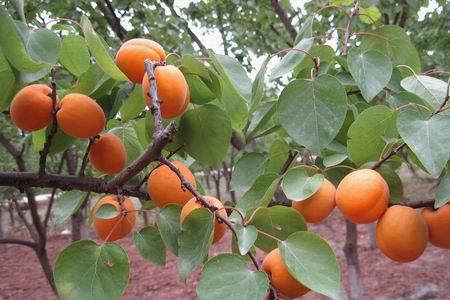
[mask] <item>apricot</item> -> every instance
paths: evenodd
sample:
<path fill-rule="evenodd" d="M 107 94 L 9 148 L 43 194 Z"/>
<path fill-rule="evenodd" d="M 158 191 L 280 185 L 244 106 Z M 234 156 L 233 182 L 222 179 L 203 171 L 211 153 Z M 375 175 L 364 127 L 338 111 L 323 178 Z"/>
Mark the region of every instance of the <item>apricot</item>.
<path fill-rule="evenodd" d="M 174 118 L 180 115 L 184 112 L 183 107 L 185 106 L 188 89 L 188 85 L 182 72 L 176 67 L 171 65 L 161 66 L 155 68 L 154 73 L 156 79 L 157 95 L 162 102 L 160 106 L 161 110 L 161 116 L 166 119 Z M 148 107 L 152 107 L 152 100 L 149 94 L 149 82 L 147 74 L 145 74 L 142 81 L 143 93 Z"/>
<path fill-rule="evenodd" d="M 52 104 L 52 98 L 49 96 L 53 90 L 49 87 L 41 84 L 33 84 L 23 88 L 16 94 L 11 103 L 10 108 L 10 112 L 12 120 L 17 127 L 25 131 L 35 131 L 44 128 L 51 122 Z"/>
<path fill-rule="evenodd" d="M 389 189 L 387 183 L 379 173 L 370 169 L 361 169 L 352 172 L 344 177 L 338 186 L 336 193 L 336 204 L 344 216 L 352 222 L 360 224 L 366 224 L 371 223 L 380 218 L 386 209 L 389 201 Z"/>
<path fill-rule="evenodd" d="M 147 189 L 150 197 L 157 207 L 162 208 L 171 203 L 174 204 L 184 205 L 193 197 L 192 193 L 187 190 L 183 190 L 181 186 L 181 182 L 177 175 L 168 167 L 165 164 L 153 170 L 150 175 L 147 182 Z M 195 178 L 189 169 L 180 161 L 175 161 L 171 162 L 180 170 L 186 181 L 192 184 L 195 189 L 196 187 L 196 183 Z"/>
<path fill-rule="evenodd" d="M 438 209 L 436 211 L 430 208 L 425 208 L 422 210 L 422 214 L 428 226 L 429 238 L 432 245 L 442 248 L 446 249 L 450 249 L 450 204 L 446 204 Z"/>
<path fill-rule="evenodd" d="M 134 206 L 132 202 L 125 196 L 123 205 L 126 213 L 123 215 L 119 201 L 118 196 L 113 195 L 109 195 L 100 199 L 96 204 L 94 210 L 94 215 L 93 220 L 94 226 L 96 233 L 101 239 L 109 242 L 118 240 L 124 237 L 131 232 L 136 222 L 136 214 Z M 96 217 L 96 213 L 101 206 L 106 204 L 110 204 L 114 206 L 119 214 L 113 218 L 108 219 L 104 219 Z"/>
<path fill-rule="evenodd" d="M 90 138 L 95 136 L 101 132 L 105 126 L 106 119 L 102 108 L 91 98 L 85 95 L 76 93 L 72 93 L 65 96 L 60 103 L 60 109 L 57 113 L 57 118 L 58 124 L 66 134 L 74 137 L 83 138 Z"/>
<path fill-rule="evenodd" d="M 280 250 L 277 248 L 268 253 L 266 257 L 265 257 L 261 266 L 262 270 L 266 272 L 269 276 L 271 280 L 272 286 L 278 291 L 284 295 L 290 298 L 296 298 L 304 295 L 310 291 L 310 289 L 306 287 L 294 278 L 289 272 L 287 268 L 282 259 Z"/>
<path fill-rule="evenodd" d="M 376 236 L 380 250 L 388 257 L 393 260 L 399 262 L 409 262 L 413 261 L 421 256 L 425 249 L 429 240 L 428 228 L 424 219 L 416 210 L 406 206 L 395 205 L 388 208 L 377 224 L 376 229 Z"/>
<path fill-rule="evenodd" d="M 100 172 L 106 174 L 114 174 L 118 173 L 123 170 L 126 164 L 127 158 L 127 153 L 124 145 L 121 139 L 114 134 L 110 133 L 107 133 L 102 135 L 98 138 L 94 140 L 90 149 L 88 157 L 93 166 Z"/>
<path fill-rule="evenodd" d="M 203 206 L 198 202 L 196 198 L 191 198 L 183 207 L 180 216 L 180 224 L 182 224 L 185 218 L 194 210 Z M 217 199 L 213 197 L 209 196 L 203 196 L 203 198 L 209 205 L 213 205 L 219 209 L 218 213 L 223 219 L 227 220 L 227 214 L 225 209 L 220 209 L 224 207 L 222 203 Z M 227 226 L 223 223 L 219 223 L 217 219 L 215 219 L 214 228 L 213 240 L 212 242 L 213 244 L 217 242 L 222 238 L 225 233 Z"/>
<path fill-rule="evenodd" d="M 320 222 L 330 215 L 336 205 L 335 201 L 336 189 L 332 183 L 329 180 L 325 179 L 318 191 L 308 198 L 302 201 L 292 201 L 292 207 L 302 214 L 306 221 L 312 223 L 316 223 Z"/>
<path fill-rule="evenodd" d="M 118 67 L 133 83 L 140 84 L 144 75 L 145 71 L 144 61 L 147 59 L 154 61 L 164 61 L 166 58 L 165 52 L 161 45 L 152 40 L 140 38 L 136 38 L 128 41 L 123 44 L 116 55 L 115 62 Z"/>

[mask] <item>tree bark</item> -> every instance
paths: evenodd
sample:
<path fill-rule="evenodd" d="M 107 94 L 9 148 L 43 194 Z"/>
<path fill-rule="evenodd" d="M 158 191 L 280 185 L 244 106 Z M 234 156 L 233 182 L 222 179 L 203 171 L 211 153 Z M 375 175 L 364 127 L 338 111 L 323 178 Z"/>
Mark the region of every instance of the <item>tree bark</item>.
<path fill-rule="evenodd" d="M 10 220 L 11 227 L 15 228 L 15 222 L 14 209 L 14 205 L 12 200 L 10 199 L 8 199 L 8 208 Z"/>
<path fill-rule="evenodd" d="M 376 231 L 376 222 L 369 224 L 369 228 L 370 244 L 370 249 L 373 250 L 377 248 Z"/>
<path fill-rule="evenodd" d="M 58 295 L 54 281 L 53 272 L 53 270 L 47 255 L 45 240 L 42 245 L 41 243 L 38 248 L 35 251 L 40 263 L 47 280 L 49 283 L 52 290 L 57 298 L 59 298 Z"/>
<path fill-rule="evenodd" d="M 357 230 L 357 225 L 347 220 L 346 221 L 346 240 L 344 248 L 344 251 L 347 263 L 349 280 L 350 286 L 350 296 L 352 300 L 364 300 L 364 292 L 361 277 L 361 275 L 358 258 L 357 237 L 358 239 Z"/>
<path fill-rule="evenodd" d="M 292 39 L 295 40 L 297 33 L 296 29 L 293 26 L 291 22 L 287 16 L 285 12 L 281 6 L 278 0 L 271 0 L 271 3 L 274 10 L 280 19 L 287 30 Z"/>
<path fill-rule="evenodd" d="M 0 240 L 3 239 L 4 239 L 4 234 L 3 217 L 3 211 L 4 209 L 2 205 L 0 205 Z M 1 243 L 0 245 L 0 249 L 2 247 Z"/>

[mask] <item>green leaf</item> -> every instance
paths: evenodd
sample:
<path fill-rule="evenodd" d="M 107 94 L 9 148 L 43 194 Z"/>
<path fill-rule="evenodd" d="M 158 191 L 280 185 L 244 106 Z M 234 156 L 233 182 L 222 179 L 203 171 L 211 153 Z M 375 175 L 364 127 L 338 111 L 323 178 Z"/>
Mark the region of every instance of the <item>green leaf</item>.
<path fill-rule="evenodd" d="M 262 300 L 265 296 L 269 287 L 269 281 L 266 273 L 259 271 L 253 271 L 249 270 L 244 260 L 235 254 L 224 253 L 216 256 L 207 262 L 202 272 L 202 280 L 197 287 L 197 293 L 200 300 L 214 300 L 218 299 L 225 300 Z"/>
<path fill-rule="evenodd" d="M 58 226 L 62 224 L 70 218 L 80 207 L 85 200 L 86 200 L 87 194 L 86 192 L 78 191 L 72 191 L 65 192 L 58 197 L 56 201 L 56 208 L 52 218 L 53 223 Z"/>
<path fill-rule="evenodd" d="M 344 161 L 348 156 L 345 154 L 335 154 L 327 156 L 323 159 L 323 163 L 325 167 L 330 167 L 338 165 Z"/>
<path fill-rule="evenodd" d="M 24 0 L 16 0 L 12 1 L 19 15 L 22 22 L 26 22 L 26 20 L 24 12 Z"/>
<path fill-rule="evenodd" d="M 364 52 L 368 50 L 376 50 L 390 57 L 393 65 L 395 66 L 403 64 L 411 67 L 416 73 L 420 73 L 421 67 L 420 59 L 417 51 L 411 43 L 410 39 L 403 28 L 395 25 L 385 25 L 376 29 L 375 31 L 371 32 L 374 35 L 364 35 L 361 42 L 361 51 Z M 411 73 L 403 68 L 401 69 L 402 74 Z"/>
<path fill-rule="evenodd" d="M 448 174 L 442 178 L 436 190 L 436 198 L 434 204 L 434 208 L 436 209 L 450 202 L 450 174 Z"/>
<path fill-rule="evenodd" d="M 258 207 L 262 206 L 266 206 L 269 204 L 281 178 L 280 176 L 274 173 L 267 173 L 257 178 L 254 184 L 242 197 L 237 203 L 236 208 L 240 209 L 244 215 L 249 209 Z M 232 216 L 236 215 L 233 211 Z"/>
<path fill-rule="evenodd" d="M 305 20 L 301 25 L 301 27 L 294 41 L 294 45 L 298 44 L 301 40 L 307 38 L 311 38 L 312 36 L 312 28 L 314 20 L 314 16 L 308 16 Z"/>
<path fill-rule="evenodd" d="M 321 71 L 324 67 L 325 62 L 331 62 L 335 56 L 336 54 L 334 50 L 331 46 L 327 45 L 315 45 L 317 46 L 313 46 L 310 50 L 309 53 L 315 57 L 319 57 L 321 65 Z M 310 69 L 314 67 L 314 62 L 310 59 L 306 59 L 296 66 L 295 71 L 297 74 L 304 69 L 308 69 L 308 79 L 310 74 Z"/>
<path fill-rule="evenodd" d="M 112 78 L 116 80 L 123 81 L 128 80 L 127 78 L 116 65 L 110 53 L 106 43 L 94 30 L 90 21 L 86 16 L 81 16 L 81 24 L 83 31 L 84 36 L 86 40 L 88 47 L 91 53 L 102 70 Z"/>
<path fill-rule="evenodd" d="M 125 122 L 135 118 L 144 111 L 146 104 L 143 94 L 142 89 L 142 85 L 135 85 L 134 89 L 131 93 L 126 100 L 124 100 L 120 109 L 120 115 L 123 121 Z"/>
<path fill-rule="evenodd" d="M 431 105 L 435 109 L 439 108 L 443 102 L 446 94 L 447 88 L 447 83 L 441 80 L 428 76 L 417 75 L 413 75 L 403 79 L 401 82 L 401 86 L 406 90 L 418 96 L 424 100 Z"/>
<path fill-rule="evenodd" d="M 48 63 L 33 60 L 33 59 L 28 53 L 23 40 L 14 21 L 8 13 L 5 6 L 1 5 L 0 8 L 0 46 L 4 55 L 8 60 L 17 70 L 25 72 L 36 72 L 44 67 L 48 66 Z"/>
<path fill-rule="evenodd" d="M 147 148 L 149 144 L 149 140 L 147 138 L 146 129 L 145 125 L 146 121 L 145 118 L 140 118 L 140 119 L 136 121 L 133 125 L 133 128 L 143 149 L 145 149 Z"/>
<path fill-rule="evenodd" d="M 179 248 L 178 255 L 179 253 L 179 258 L 178 263 L 180 276 L 184 279 L 195 270 L 200 263 L 206 258 L 213 239 L 214 225 L 214 215 L 207 208 L 199 208 L 193 210 L 184 220 L 181 227 L 181 232 L 178 238 Z"/>
<path fill-rule="evenodd" d="M 46 137 L 46 128 L 45 128 L 40 129 L 40 130 L 32 132 L 32 140 L 35 152 L 37 153 L 43 149 L 45 143 Z"/>
<path fill-rule="evenodd" d="M 251 224 L 255 226 L 259 230 L 269 234 L 281 240 L 284 240 L 293 233 L 297 231 L 306 231 L 307 227 L 306 223 L 302 215 L 296 210 L 290 207 L 280 206 L 274 206 L 269 208 L 259 208 Z M 278 247 L 276 241 L 262 234 L 259 234 L 255 244 L 260 249 L 267 253 Z M 249 211 L 246 216 L 247 220 L 253 211 Z"/>
<path fill-rule="evenodd" d="M 194 57 L 195 56 L 189 55 L 184 55 L 181 59 L 181 63 L 188 73 L 189 74 L 194 74 L 199 76 L 209 81 L 211 80 L 207 67 L 199 60 Z"/>
<path fill-rule="evenodd" d="M 284 192 L 288 198 L 294 201 L 299 201 L 304 200 L 308 198 L 314 194 L 322 185 L 325 177 L 321 174 L 315 174 L 310 176 L 305 168 L 298 167 L 289 170 L 285 175 L 283 179 L 282 186 Z"/>
<path fill-rule="evenodd" d="M 360 20 L 364 23 L 368 24 L 372 24 L 374 23 L 381 18 L 381 14 L 377 7 L 373 6 L 371 7 L 366 8 L 360 7 L 359 10 L 359 14 Z"/>
<path fill-rule="evenodd" d="M 189 87 L 190 97 L 190 102 L 196 104 L 205 104 L 209 102 L 210 102 L 216 98 L 215 96 L 208 87 L 200 78 L 199 76 L 192 74 L 186 74 L 184 75 Z"/>
<path fill-rule="evenodd" d="M 159 232 L 157 228 L 153 226 L 148 226 L 143 228 L 139 231 L 136 231 L 133 238 L 135 245 L 141 255 L 147 260 L 160 266 L 164 266 L 166 261 L 166 252 L 164 243 Z"/>
<path fill-rule="evenodd" d="M 349 129 L 348 132 L 347 150 L 351 160 L 358 166 L 370 161 L 378 161 L 387 144 L 385 137 L 397 137 L 396 120 L 398 112 L 390 110 L 389 108 L 384 105 L 376 105 L 365 110 L 359 115 Z"/>
<path fill-rule="evenodd" d="M 252 117 L 249 125 L 247 129 L 248 134 L 247 136 L 247 140 L 250 140 L 254 137 L 261 131 L 266 128 L 266 126 L 269 122 L 276 110 L 276 101 L 268 101 L 259 106 L 254 113 Z"/>
<path fill-rule="evenodd" d="M 61 44 L 61 50 L 60 61 L 63 66 L 70 72 L 77 77 L 78 77 L 89 69 L 90 65 L 90 56 L 86 41 L 82 36 L 71 34 L 62 39 Z"/>
<path fill-rule="evenodd" d="M 50 72 L 52 66 L 56 64 L 59 58 L 60 54 L 61 45 L 59 37 L 53 32 L 50 30 L 41 28 L 36 30 L 31 31 L 27 37 L 26 43 L 26 47 L 32 59 L 43 62 L 47 63 L 47 67 L 45 67 L 36 72 L 28 72 L 30 73 L 20 72 L 19 75 L 19 81 L 24 84 L 39 80 Z"/>
<path fill-rule="evenodd" d="M 82 240 L 73 243 L 64 249 L 59 255 L 55 263 L 54 274 L 55 284 L 57 288 L 59 297 L 63 300 L 105 300 L 120 299 L 128 284 L 129 276 L 129 264 L 127 255 L 121 246 L 115 243 L 109 243 L 98 245 L 94 242 L 89 240 Z"/>
<path fill-rule="evenodd" d="M 14 74 L 0 48 L 0 90 L 2 91 L 0 94 L 0 111 L 2 111 L 9 106 L 12 99 L 12 94 L 15 87 L 15 82 L 16 80 Z"/>
<path fill-rule="evenodd" d="M 75 93 L 81 93 L 89 96 L 93 94 L 102 84 L 106 82 L 109 78 L 96 63 L 92 65 L 90 65 L 89 69 L 81 75 L 79 79 L 74 86 L 67 90 L 66 90 L 64 94 Z"/>
<path fill-rule="evenodd" d="M 127 166 L 136 160 L 144 151 L 140 143 L 139 142 L 135 132 L 133 128 L 129 127 L 114 127 L 109 132 L 115 134 L 121 139 L 125 146 L 127 153 Z"/>
<path fill-rule="evenodd" d="M 181 206 L 173 204 L 169 204 L 163 208 L 156 218 L 156 223 L 160 232 L 162 239 L 167 247 L 176 255 L 178 255 L 178 236 L 180 232 L 180 220 Z"/>
<path fill-rule="evenodd" d="M 198 161 L 205 164 L 213 166 L 219 166 L 225 158 L 229 147 L 232 130 L 230 120 L 226 113 L 218 107 L 213 105 L 208 104 L 185 112 L 181 118 L 179 128 L 180 136 L 185 146 L 184 148 L 186 152 Z"/>
<path fill-rule="evenodd" d="M 333 0 L 332 2 L 331 0 L 331 5 L 342 6 L 352 6 L 352 5 L 354 1 L 355 0 Z"/>
<path fill-rule="evenodd" d="M 401 112 L 397 120 L 397 125 L 400 135 L 406 143 L 417 156 L 426 169 L 434 176 L 439 176 L 447 163 L 450 156 L 450 149 L 448 146 L 450 143 L 450 131 L 447 129 L 450 128 L 450 116 L 439 114 L 429 118 L 417 110 L 410 109 Z"/>
<path fill-rule="evenodd" d="M 289 151 L 290 149 L 288 144 L 283 140 L 275 140 L 271 145 L 269 150 L 268 159 L 268 164 L 266 168 L 266 173 L 279 173 L 281 170 L 289 155 Z"/>
<path fill-rule="evenodd" d="M 329 75 L 321 75 L 313 80 L 295 80 L 289 83 L 280 95 L 277 106 L 277 114 L 282 126 L 284 127 L 293 140 L 311 150 L 313 154 L 318 154 L 332 141 L 339 131 L 345 119 L 347 108 L 347 96 L 344 88 L 337 79 Z"/>
<path fill-rule="evenodd" d="M 371 50 L 364 52 L 360 52 L 354 49 L 351 49 L 348 54 L 348 63 L 349 69 L 363 96 L 366 101 L 369 102 L 388 84 L 392 73 L 392 65 L 388 57 L 377 51 Z"/>
<path fill-rule="evenodd" d="M 252 225 L 245 227 L 239 224 L 235 224 L 234 228 L 236 232 L 239 249 L 241 255 L 246 255 L 254 244 L 257 238 L 258 234 L 256 227 L 252 226 Z"/>
<path fill-rule="evenodd" d="M 413 103 L 421 105 L 428 107 L 431 109 L 433 108 L 430 105 L 417 95 L 407 91 L 401 91 L 403 92 L 396 93 L 392 93 L 388 99 L 388 101 L 390 105 L 393 109 L 396 109 L 401 107 L 410 103 Z"/>
<path fill-rule="evenodd" d="M 247 105 L 244 99 L 238 95 L 234 89 L 230 88 L 231 87 L 220 79 L 218 79 L 219 83 L 221 87 L 221 94 L 219 98 L 224 107 L 225 111 L 227 112 L 231 122 L 232 128 L 239 132 L 244 128 L 247 123 L 248 113 Z"/>
<path fill-rule="evenodd" d="M 270 54 L 263 62 L 253 82 L 252 87 L 252 100 L 251 104 L 250 113 L 253 113 L 257 108 L 262 100 L 264 96 L 264 87 L 265 89 L 264 77 L 267 69 L 267 65 L 271 58 Z"/>
<path fill-rule="evenodd" d="M 308 232 L 296 232 L 288 237 L 285 241 L 281 242 L 279 247 L 282 258 L 291 275 L 307 287 L 316 292 L 334 299 L 341 299 L 341 282 L 339 265 L 332 249 L 325 240 L 316 234 Z"/>
<path fill-rule="evenodd" d="M 97 210 L 95 215 L 97 218 L 104 219 L 111 219 L 116 217 L 119 213 L 114 205 L 106 203 L 106 204 L 101 205 Z"/>
<path fill-rule="evenodd" d="M 267 164 L 267 160 L 265 156 L 259 153 L 254 152 L 245 154 L 239 159 L 234 168 L 230 184 L 230 188 L 235 191 L 240 189 L 247 190 L 252 186 L 257 178 L 263 173 L 265 168 Z"/>
<path fill-rule="evenodd" d="M 77 142 L 77 138 L 67 135 L 59 126 L 56 133 L 53 137 L 51 145 L 50 144 L 49 154 L 52 155 L 63 152 L 64 151 L 69 148 Z M 44 136 L 45 135 L 44 139 L 49 134 L 52 125 L 51 124 L 46 128 Z"/>
<path fill-rule="evenodd" d="M 276 66 L 272 72 L 270 78 L 270 82 L 286 74 L 291 72 L 296 66 L 302 62 L 306 55 L 304 52 L 294 50 L 290 50 L 281 60 L 280 63 Z M 304 38 L 295 45 L 294 48 L 299 49 L 306 51 L 310 50 L 313 44 L 314 39 L 310 37 L 308 38 Z"/>
<path fill-rule="evenodd" d="M 389 188 L 389 194 L 390 200 L 394 203 L 403 199 L 403 185 L 401 179 L 397 173 L 388 165 L 384 163 L 378 170 L 383 177 L 387 183 Z"/>
<path fill-rule="evenodd" d="M 234 58 L 225 55 L 215 54 L 211 51 L 208 51 L 209 56 L 213 65 L 218 72 L 227 84 L 239 95 L 248 103 L 250 103 L 252 98 L 252 85 L 250 80 L 245 70 L 241 64 Z"/>

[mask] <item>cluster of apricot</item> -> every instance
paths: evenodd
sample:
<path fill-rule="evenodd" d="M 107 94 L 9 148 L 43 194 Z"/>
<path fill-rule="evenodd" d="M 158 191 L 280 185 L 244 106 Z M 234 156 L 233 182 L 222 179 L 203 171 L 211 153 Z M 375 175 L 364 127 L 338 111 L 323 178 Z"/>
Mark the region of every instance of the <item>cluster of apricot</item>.
<path fill-rule="evenodd" d="M 410 262 L 420 257 L 424 251 L 429 241 L 435 246 L 446 249 L 450 249 L 450 204 L 445 205 L 436 211 L 430 208 L 424 208 L 421 214 L 414 209 L 406 206 L 394 205 L 389 207 L 389 189 L 387 183 L 379 173 L 370 169 L 361 169 L 352 172 L 343 178 L 337 189 L 326 178 L 318 190 L 310 197 L 302 201 L 292 201 L 292 207 L 301 213 L 307 222 L 314 223 L 320 222 L 330 215 L 336 205 L 347 219 L 357 224 L 367 224 L 377 221 L 376 234 L 378 245 L 384 255 L 397 262 Z M 280 292 L 289 297 L 295 298 L 306 294 L 309 290 L 294 278 L 290 274 L 282 260 L 279 249 L 274 249 L 263 261 L 262 268 L 271 275 L 272 285 Z"/>

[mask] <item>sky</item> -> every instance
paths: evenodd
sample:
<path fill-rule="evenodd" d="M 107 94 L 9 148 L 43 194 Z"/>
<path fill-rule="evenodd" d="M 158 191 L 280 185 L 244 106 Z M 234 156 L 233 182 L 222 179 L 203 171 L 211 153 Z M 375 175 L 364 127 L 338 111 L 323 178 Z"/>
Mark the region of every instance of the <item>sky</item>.
<path fill-rule="evenodd" d="M 199 38 L 206 47 L 212 49 L 216 53 L 223 54 L 222 38 L 218 30 L 206 33 L 202 28 L 196 27 L 194 23 L 189 23 L 191 29 Z M 254 67 L 251 73 L 249 74 L 252 79 L 256 76 L 256 74 L 264 60 L 266 56 L 261 56 L 259 57 L 253 54 L 250 54 L 252 62 L 252 64 Z M 419 17 L 419 21 L 423 20 L 426 13 L 435 9 L 439 6 L 436 0 L 430 0 L 428 7 L 422 7 L 418 13 Z M 304 11 L 304 4 L 312 0 L 290 0 L 291 5 L 295 8 Z M 199 0 L 190 1 L 182 0 L 175 0 L 175 7 L 183 8 L 188 6 L 192 2 L 199 2 Z M 268 65 L 269 70 L 276 66 L 279 62 L 279 58 L 273 58 Z M 336 49 L 337 45 L 336 44 L 337 42 L 335 38 L 326 43 L 335 49 Z"/>

